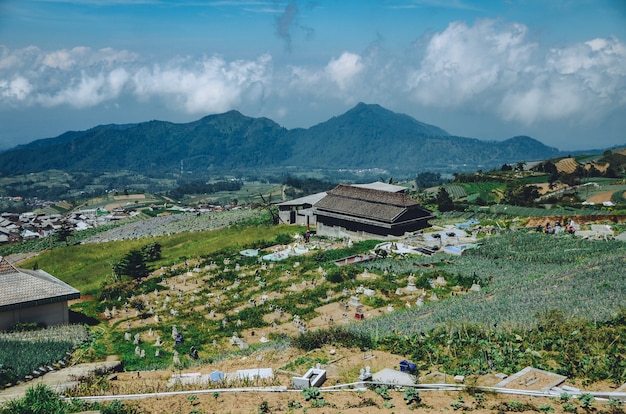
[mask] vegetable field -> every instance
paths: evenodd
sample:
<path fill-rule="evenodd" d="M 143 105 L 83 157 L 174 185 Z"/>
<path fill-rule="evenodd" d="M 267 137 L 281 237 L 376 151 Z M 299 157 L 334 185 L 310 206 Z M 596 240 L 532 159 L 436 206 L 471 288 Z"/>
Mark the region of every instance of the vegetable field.
<path fill-rule="evenodd" d="M 5 381 L 23 380 L 27 375 L 32 375 L 34 371 L 42 367 L 44 368 L 66 358 L 70 352 L 80 344 L 88 339 L 88 334 L 86 328 L 80 325 L 69 325 L 48 328 L 43 330 L 8 333 L 0 333 L 0 365 L 7 371 Z M 6 384 L 0 384 L 1 388 Z"/>
<path fill-rule="evenodd" d="M 365 265 L 371 270 L 384 269 L 399 275 L 415 271 L 415 263 L 423 264 L 429 262 L 450 273 L 472 278 L 484 288 L 480 291 L 457 296 L 442 302 L 427 302 L 424 307 L 403 310 L 357 324 L 350 325 L 351 330 L 361 333 L 370 332 L 382 337 L 396 333 L 410 334 L 424 332 L 442 323 L 459 322 L 479 323 L 485 326 L 504 326 L 527 329 L 535 325 L 537 314 L 553 309 L 561 309 L 569 315 L 587 318 L 597 321 L 607 320 L 623 306 L 622 298 L 626 295 L 626 285 L 623 280 L 623 270 L 626 266 L 625 242 L 604 243 L 566 236 L 562 237 L 552 237 L 538 233 L 511 232 L 504 235 L 486 239 L 479 249 L 469 250 L 462 256 L 449 258 L 445 264 L 438 263 L 439 258 L 416 258 L 398 262 L 388 258 L 388 263 L 380 261 Z"/>

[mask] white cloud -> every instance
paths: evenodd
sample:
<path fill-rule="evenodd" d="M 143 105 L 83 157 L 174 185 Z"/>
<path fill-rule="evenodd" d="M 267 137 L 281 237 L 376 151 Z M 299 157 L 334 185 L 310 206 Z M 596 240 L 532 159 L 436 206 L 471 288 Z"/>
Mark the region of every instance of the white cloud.
<path fill-rule="evenodd" d="M 272 90 L 272 59 L 268 54 L 251 61 L 239 60 L 228 62 L 217 56 L 197 60 L 189 59 L 174 59 L 164 64 L 145 65 L 140 63 L 137 54 L 106 48 L 95 51 L 85 47 L 44 52 L 35 47 L 12 51 L 5 48 L 0 49 L 0 105 L 41 105 L 46 107 L 67 105 L 78 108 L 92 107 L 119 98 L 123 93 L 132 94 L 140 100 L 161 99 L 169 106 L 186 112 L 203 114 L 230 109 L 244 99 L 261 100 Z"/>
<path fill-rule="evenodd" d="M 115 106 L 117 100 L 159 103 L 180 113 L 204 115 L 233 109 L 254 108 L 285 117 L 297 111 L 306 112 L 306 108 L 350 105 L 362 101 L 398 108 L 409 98 L 421 108 L 435 108 L 453 111 L 461 109 L 467 113 L 481 113 L 528 125 L 545 121 L 599 119 L 626 105 L 626 46 L 616 38 L 599 38 L 546 50 L 524 25 L 491 20 L 480 20 L 472 24 L 453 22 L 442 32 L 431 34 L 412 54 L 392 56 L 377 43 L 361 53 L 347 51 L 319 63 L 307 65 L 297 64 L 275 68 L 272 56 L 263 54 L 254 59 L 228 60 L 220 56 L 180 57 L 160 62 L 146 62 L 137 53 L 109 48 L 95 50 L 83 46 L 46 52 L 34 46 L 13 50 L 0 46 L 0 108 L 66 105 L 77 108 L 86 108 L 108 103 Z"/>
<path fill-rule="evenodd" d="M 597 117 L 625 103 L 624 92 L 626 85 L 626 56 L 624 44 L 616 39 L 594 39 L 587 42 L 544 51 L 536 42 L 529 40 L 527 27 L 520 24 L 505 24 L 492 20 L 481 20 L 470 26 L 461 22 L 451 23 L 444 32 L 433 34 L 428 43 L 419 67 L 410 71 L 407 84 L 414 100 L 423 105 L 447 108 L 470 107 L 474 110 L 498 114 L 504 120 L 521 122 L 526 124 L 570 118 L 576 120 Z"/>
<path fill-rule="evenodd" d="M 151 68 L 143 68 L 134 75 L 132 81 L 135 95 L 144 100 L 157 97 L 168 102 L 169 106 L 182 108 L 185 112 L 203 114 L 227 110 L 239 103 L 244 95 L 252 99 L 264 99 L 264 88 L 271 88 L 271 56 L 263 55 L 254 61 L 240 61 L 228 62 L 217 56 L 206 58 L 198 62 L 177 61 L 170 63 L 166 68 L 156 65 Z"/>
<path fill-rule="evenodd" d="M 420 68 L 414 70 L 409 76 L 408 85 L 416 100 L 424 105 L 445 107 L 458 106 L 477 99 L 481 94 L 504 89 L 510 84 L 516 82 L 518 78 L 516 74 L 520 68 L 528 67 L 532 50 L 537 46 L 524 40 L 528 29 L 524 25 L 513 24 L 501 29 L 493 20 L 481 20 L 471 27 L 461 22 L 452 22 L 444 32 L 433 35 L 428 44 Z"/>
<path fill-rule="evenodd" d="M 45 106 L 69 105 L 78 108 L 90 107 L 117 98 L 120 94 L 126 83 L 129 78 L 128 74 L 124 69 L 118 68 L 107 74 L 101 72 L 93 76 L 87 74 L 83 72 L 80 78 L 75 81 L 72 85 L 53 94 L 42 93 L 37 95 L 35 99 L 39 103 Z"/>
<path fill-rule="evenodd" d="M 73 57 L 69 50 L 63 50 L 55 51 L 45 55 L 43 60 L 43 64 L 49 67 L 58 69 L 67 70 L 73 67 L 76 63 L 76 61 Z"/>
<path fill-rule="evenodd" d="M 327 65 L 325 69 L 330 79 L 342 90 L 344 90 L 355 80 L 353 79 L 365 69 L 360 56 L 353 53 L 345 52 L 337 59 L 332 59 Z"/>
<path fill-rule="evenodd" d="M 32 90 L 32 86 L 26 78 L 18 76 L 9 81 L 4 80 L 0 80 L 0 94 L 4 99 L 21 101 L 25 100 Z"/>

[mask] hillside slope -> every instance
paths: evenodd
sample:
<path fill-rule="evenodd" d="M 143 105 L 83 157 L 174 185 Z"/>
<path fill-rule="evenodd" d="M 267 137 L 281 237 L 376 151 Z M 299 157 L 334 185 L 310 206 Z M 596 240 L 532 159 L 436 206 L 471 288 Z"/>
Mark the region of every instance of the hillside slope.
<path fill-rule="evenodd" d="M 360 103 L 344 114 L 309 128 L 288 130 L 270 119 L 247 117 L 236 111 L 205 117 L 197 121 L 179 124 L 161 121 L 154 121 L 122 125 L 101 125 L 85 131 L 71 131 L 54 138 L 43 139 L 0 153 L 0 174 L 21 174 L 52 169 L 95 172 L 118 170 L 129 170 L 144 174 L 170 174 L 178 172 L 182 167 L 187 171 L 209 171 L 219 173 L 255 169 L 278 168 L 293 166 L 305 169 L 382 169 L 393 171 L 411 172 L 429 170 L 471 170 L 498 167 L 503 164 L 527 160 L 552 158 L 560 155 L 559 151 L 528 137 L 514 137 L 502 142 L 490 142 L 472 138 L 451 136 L 441 128 L 420 122 L 407 115 L 395 113 L 379 106 Z"/>

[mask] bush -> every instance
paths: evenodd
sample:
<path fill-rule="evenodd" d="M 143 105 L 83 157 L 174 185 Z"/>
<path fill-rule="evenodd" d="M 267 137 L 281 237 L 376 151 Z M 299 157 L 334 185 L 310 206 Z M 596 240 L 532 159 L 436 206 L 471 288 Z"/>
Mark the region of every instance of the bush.
<path fill-rule="evenodd" d="M 0 414 L 64 414 L 68 412 L 69 408 L 68 404 L 57 394 L 51 388 L 41 383 L 27 389 L 24 397 L 20 399 L 12 400 L 0 409 Z"/>
<path fill-rule="evenodd" d="M 119 297 L 124 298 L 130 297 L 134 293 L 135 289 L 135 284 L 132 282 L 121 282 L 117 283 L 111 283 L 113 284 L 104 283 L 97 295 L 97 301 L 103 301 L 107 300 L 116 301 Z"/>
<path fill-rule="evenodd" d="M 16 323 L 9 332 L 18 332 L 35 331 L 46 327 L 44 324 L 35 322 L 26 322 L 22 323 Z"/>
<path fill-rule="evenodd" d="M 127 405 L 123 403 L 119 400 L 115 400 L 110 403 L 102 406 L 100 409 L 100 414 L 139 414 L 142 412 L 136 407 L 131 405 Z"/>
<path fill-rule="evenodd" d="M 339 267 L 335 269 L 330 270 L 327 275 L 327 280 L 332 283 L 339 283 L 350 280 L 356 277 L 359 273 L 359 269 L 354 266 L 342 266 L 344 267 Z"/>
<path fill-rule="evenodd" d="M 403 394 L 403 398 L 406 402 L 407 405 L 420 405 L 422 401 L 421 397 L 418 390 L 414 388 L 411 387 L 406 389 Z"/>
<path fill-rule="evenodd" d="M 293 241 L 292 237 L 289 234 L 283 233 L 279 234 L 278 234 L 275 239 L 276 244 L 280 244 L 284 245 L 289 244 Z"/>
<path fill-rule="evenodd" d="M 13 384 L 14 382 L 18 380 L 18 376 L 16 375 L 11 367 L 5 366 L 0 364 L 0 389 L 2 389 L 8 384 Z"/>

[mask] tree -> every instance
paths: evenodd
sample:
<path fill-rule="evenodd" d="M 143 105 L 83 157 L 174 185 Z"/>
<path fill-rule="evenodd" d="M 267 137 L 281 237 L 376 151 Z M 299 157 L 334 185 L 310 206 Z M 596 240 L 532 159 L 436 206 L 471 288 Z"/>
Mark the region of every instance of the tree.
<path fill-rule="evenodd" d="M 442 184 L 448 180 L 442 178 L 439 173 L 427 172 L 421 172 L 423 173 L 418 173 L 415 179 L 416 186 L 420 189 L 423 189 L 437 186 Z"/>
<path fill-rule="evenodd" d="M 521 206 L 525 206 L 532 205 L 535 199 L 539 197 L 539 193 L 537 188 L 533 185 L 519 184 L 513 182 L 509 184 L 508 183 L 505 192 L 504 199 L 506 203 L 513 205 Z"/>
<path fill-rule="evenodd" d="M 149 275 L 150 271 L 146 263 L 145 257 L 140 250 L 132 250 L 121 259 L 120 261 L 113 265 L 113 272 L 119 277 L 124 276 L 128 276 L 134 279 L 140 279 Z"/>
<path fill-rule="evenodd" d="M 452 199 L 444 187 L 440 187 L 439 191 L 435 200 L 438 206 L 439 211 L 443 212 L 450 211 L 454 210 L 454 203 Z"/>
<path fill-rule="evenodd" d="M 276 206 L 272 204 L 271 199 L 271 191 L 267 199 L 261 193 L 259 194 L 262 200 L 260 207 L 268 212 L 270 216 L 273 225 L 278 225 L 280 221 L 280 218 L 278 210 Z"/>
<path fill-rule="evenodd" d="M 161 247 L 160 243 L 154 242 L 149 244 L 145 245 L 141 248 L 141 252 L 143 255 L 146 262 L 152 262 L 161 259 Z"/>
<path fill-rule="evenodd" d="M 67 244 L 73 232 L 73 229 L 70 223 L 66 220 L 62 221 L 61 226 L 57 232 L 57 240 L 61 242 L 65 242 Z"/>

